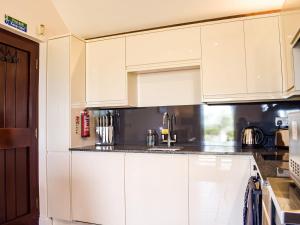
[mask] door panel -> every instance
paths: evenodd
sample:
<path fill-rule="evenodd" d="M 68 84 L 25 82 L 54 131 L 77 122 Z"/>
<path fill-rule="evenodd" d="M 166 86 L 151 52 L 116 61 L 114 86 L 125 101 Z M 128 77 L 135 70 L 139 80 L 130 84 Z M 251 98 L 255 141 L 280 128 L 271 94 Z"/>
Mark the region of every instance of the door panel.
<path fill-rule="evenodd" d="M 38 57 L 38 45 L 35 43 L 0 29 L 0 138 L 0 225 L 15 225 L 19 224 L 26 225 L 34 225 L 38 223 L 38 192 L 37 140 L 35 137 L 35 130 L 37 126 L 37 120 L 38 68 L 35 67 L 35 61 Z"/>

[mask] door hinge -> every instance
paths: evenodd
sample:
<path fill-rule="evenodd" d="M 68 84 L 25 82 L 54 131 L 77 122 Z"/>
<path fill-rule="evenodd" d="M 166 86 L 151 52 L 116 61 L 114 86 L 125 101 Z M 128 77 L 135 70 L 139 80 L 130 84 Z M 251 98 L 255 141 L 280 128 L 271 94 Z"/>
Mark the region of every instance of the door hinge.
<path fill-rule="evenodd" d="M 38 139 L 38 129 L 36 127 L 35 132 L 35 138 Z"/>
<path fill-rule="evenodd" d="M 36 204 L 36 209 L 39 209 L 39 199 L 37 197 L 35 202 Z"/>
<path fill-rule="evenodd" d="M 36 60 L 36 64 L 35 62 L 36 70 L 38 70 L 38 66 L 39 62 L 37 58 Z"/>

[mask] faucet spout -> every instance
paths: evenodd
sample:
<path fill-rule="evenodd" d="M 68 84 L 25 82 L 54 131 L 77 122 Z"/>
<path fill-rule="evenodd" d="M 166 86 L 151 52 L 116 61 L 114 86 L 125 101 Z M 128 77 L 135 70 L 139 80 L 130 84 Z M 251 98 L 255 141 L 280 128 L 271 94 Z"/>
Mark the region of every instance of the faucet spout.
<path fill-rule="evenodd" d="M 175 141 L 177 140 L 172 140 L 172 131 L 173 127 L 171 123 L 172 123 L 172 120 L 174 120 L 173 115 L 171 118 L 167 112 L 165 112 L 163 116 L 163 124 L 164 126 L 167 125 L 168 134 L 167 135 L 167 140 L 163 142 L 167 142 L 167 146 L 170 148 L 171 147 L 171 143 L 177 142 Z"/>

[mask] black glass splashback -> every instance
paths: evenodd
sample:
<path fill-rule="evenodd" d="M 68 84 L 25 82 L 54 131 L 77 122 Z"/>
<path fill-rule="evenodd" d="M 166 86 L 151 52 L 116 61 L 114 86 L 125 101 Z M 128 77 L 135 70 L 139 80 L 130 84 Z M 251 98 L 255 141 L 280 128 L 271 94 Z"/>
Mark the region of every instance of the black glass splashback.
<path fill-rule="evenodd" d="M 257 103 L 241 104 L 215 105 L 168 106 L 164 107 L 133 108 L 127 109 L 121 109 L 113 110 L 118 117 L 118 122 L 116 128 L 116 144 L 131 144 L 144 145 L 146 142 L 147 129 L 155 129 L 159 135 L 163 125 L 162 120 L 164 111 L 170 114 L 175 114 L 177 119 L 175 129 L 177 136 L 177 144 L 194 145 L 206 145 L 241 146 L 241 132 L 244 127 L 251 125 L 261 128 L 267 137 L 264 144 L 267 147 L 271 147 L 274 142 L 274 131 L 276 130 L 275 121 L 275 117 L 286 117 L 289 112 L 300 110 L 300 101 L 294 101 L 290 102 Z M 100 113 L 104 113 L 105 110 L 101 110 Z"/>

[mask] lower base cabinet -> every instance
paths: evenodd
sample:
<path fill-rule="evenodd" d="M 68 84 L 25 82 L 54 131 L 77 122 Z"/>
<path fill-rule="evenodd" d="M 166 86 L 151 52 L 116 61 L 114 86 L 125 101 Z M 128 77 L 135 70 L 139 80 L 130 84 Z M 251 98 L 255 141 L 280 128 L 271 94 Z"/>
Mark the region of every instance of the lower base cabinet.
<path fill-rule="evenodd" d="M 71 194 L 70 185 L 70 153 L 67 151 L 62 151 L 52 152 L 48 151 L 47 154 L 47 194 L 48 202 L 47 200 L 48 213 L 48 217 L 69 221 L 71 220 L 71 212 L 70 197 L 71 199 L 70 192 Z"/>
<path fill-rule="evenodd" d="M 125 225 L 125 202 L 124 189 L 125 191 L 124 182 L 124 153 L 98 152 L 72 152 L 72 216 L 73 221 L 78 221 L 96 224 L 107 225 Z"/>
<path fill-rule="evenodd" d="M 248 180 L 251 174 L 251 157 L 243 155 L 216 155 L 135 153 L 89 152 L 72 152 L 72 178 L 71 185 L 72 195 L 72 220 L 103 225 L 210 225 L 241 225 L 243 221 L 243 199 Z"/>
<path fill-rule="evenodd" d="M 134 153 L 130 154 L 126 154 L 125 161 L 125 181 L 126 203 L 126 225 L 188 225 L 188 155 L 166 154 L 141 154 Z"/>
<path fill-rule="evenodd" d="M 211 225 L 239 225 L 243 224 L 243 209 L 244 195 L 250 174 L 250 156 L 219 156 L 211 155 L 207 156 L 199 155 L 189 155 L 189 207 L 190 225 L 200 225 L 204 224 Z"/>

